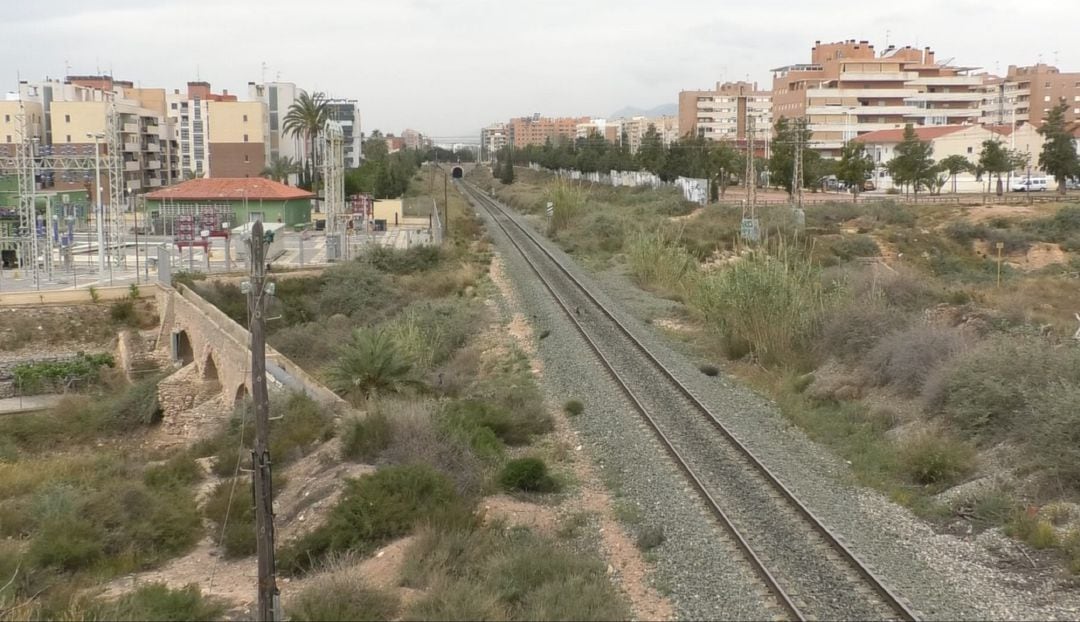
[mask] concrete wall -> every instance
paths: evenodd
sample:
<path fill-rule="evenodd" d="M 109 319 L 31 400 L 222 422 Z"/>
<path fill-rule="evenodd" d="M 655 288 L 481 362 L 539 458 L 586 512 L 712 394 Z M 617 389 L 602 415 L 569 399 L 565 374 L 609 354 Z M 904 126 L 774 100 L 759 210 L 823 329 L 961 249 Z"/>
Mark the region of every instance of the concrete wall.
<path fill-rule="evenodd" d="M 85 304 L 93 301 L 88 288 L 60 290 L 7 292 L 0 292 L 0 306 L 24 306 Z M 130 296 L 130 290 L 128 286 L 115 286 L 113 287 L 103 287 L 95 289 L 100 301 L 109 301 L 123 299 Z M 145 298 L 156 297 L 159 293 L 157 284 L 139 284 L 139 298 Z"/>

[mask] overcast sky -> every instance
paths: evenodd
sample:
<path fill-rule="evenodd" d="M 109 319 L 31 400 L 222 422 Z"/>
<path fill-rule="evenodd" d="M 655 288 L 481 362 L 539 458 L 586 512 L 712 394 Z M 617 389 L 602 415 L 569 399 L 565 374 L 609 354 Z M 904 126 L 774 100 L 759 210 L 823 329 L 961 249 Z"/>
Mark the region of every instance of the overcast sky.
<path fill-rule="evenodd" d="M 629 104 L 644 108 L 675 102 L 680 89 L 707 88 L 718 80 L 750 79 L 771 85 L 770 68 L 807 61 L 814 40 L 866 39 L 882 50 L 886 44 L 931 46 L 942 60 L 1004 72 L 1008 65 L 1055 61 L 1064 71 L 1080 71 L 1075 0 L 901 0 L 889 2 L 862 0 L 523 0 L 11 0 L 2 0 L 5 33 L 0 38 L 0 91 L 14 91 L 17 77 L 34 80 L 49 76 L 103 72 L 147 86 L 179 88 L 197 76 L 219 89 L 246 94 L 246 82 L 265 78 L 294 82 L 303 88 L 359 100 L 364 129 L 398 133 L 407 126 L 437 136 L 471 135 L 488 122 L 529 114 L 605 116 Z"/>

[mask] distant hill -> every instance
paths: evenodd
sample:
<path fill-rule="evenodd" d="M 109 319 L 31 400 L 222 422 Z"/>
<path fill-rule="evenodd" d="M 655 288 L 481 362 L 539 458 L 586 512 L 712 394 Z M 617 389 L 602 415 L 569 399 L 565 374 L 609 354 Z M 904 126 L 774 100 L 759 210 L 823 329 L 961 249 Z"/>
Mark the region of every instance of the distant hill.
<path fill-rule="evenodd" d="M 674 102 L 657 106 L 650 109 L 644 109 L 633 106 L 627 106 L 611 114 L 609 118 L 613 118 L 641 116 L 649 117 L 666 116 L 673 116 L 678 114 L 678 105 Z"/>

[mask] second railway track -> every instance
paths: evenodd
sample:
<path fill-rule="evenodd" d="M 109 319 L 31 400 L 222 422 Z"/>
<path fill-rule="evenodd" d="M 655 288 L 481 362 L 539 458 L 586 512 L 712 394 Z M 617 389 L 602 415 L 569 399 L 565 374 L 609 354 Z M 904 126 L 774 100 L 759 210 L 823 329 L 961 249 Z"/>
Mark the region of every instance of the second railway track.
<path fill-rule="evenodd" d="M 603 303 L 548 250 L 540 239 L 494 200 L 475 188 L 462 182 L 463 191 L 473 203 L 487 211 L 569 317 L 696 490 L 774 598 L 786 617 L 797 619 L 861 620 L 878 619 L 916 620 L 916 615 L 890 590 L 709 410 Z"/>

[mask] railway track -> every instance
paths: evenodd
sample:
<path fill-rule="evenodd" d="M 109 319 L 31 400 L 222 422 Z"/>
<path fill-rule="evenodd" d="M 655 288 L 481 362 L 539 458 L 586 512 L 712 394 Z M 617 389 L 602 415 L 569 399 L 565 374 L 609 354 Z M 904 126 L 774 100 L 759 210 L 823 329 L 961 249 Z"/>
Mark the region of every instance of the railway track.
<path fill-rule="evenodd" d="M 486 210 L 565 312 L 680 469 L 773 597 L 783 616 L 792 619 L 864 620 L 879 619 L 917 620 L 916 615 L 745 446 L 695 394 L 636 337 L 544 244 L 528 227 L 524 226 L 496 201 L 464 182 L 461 189 L 473 204 Z"/>

